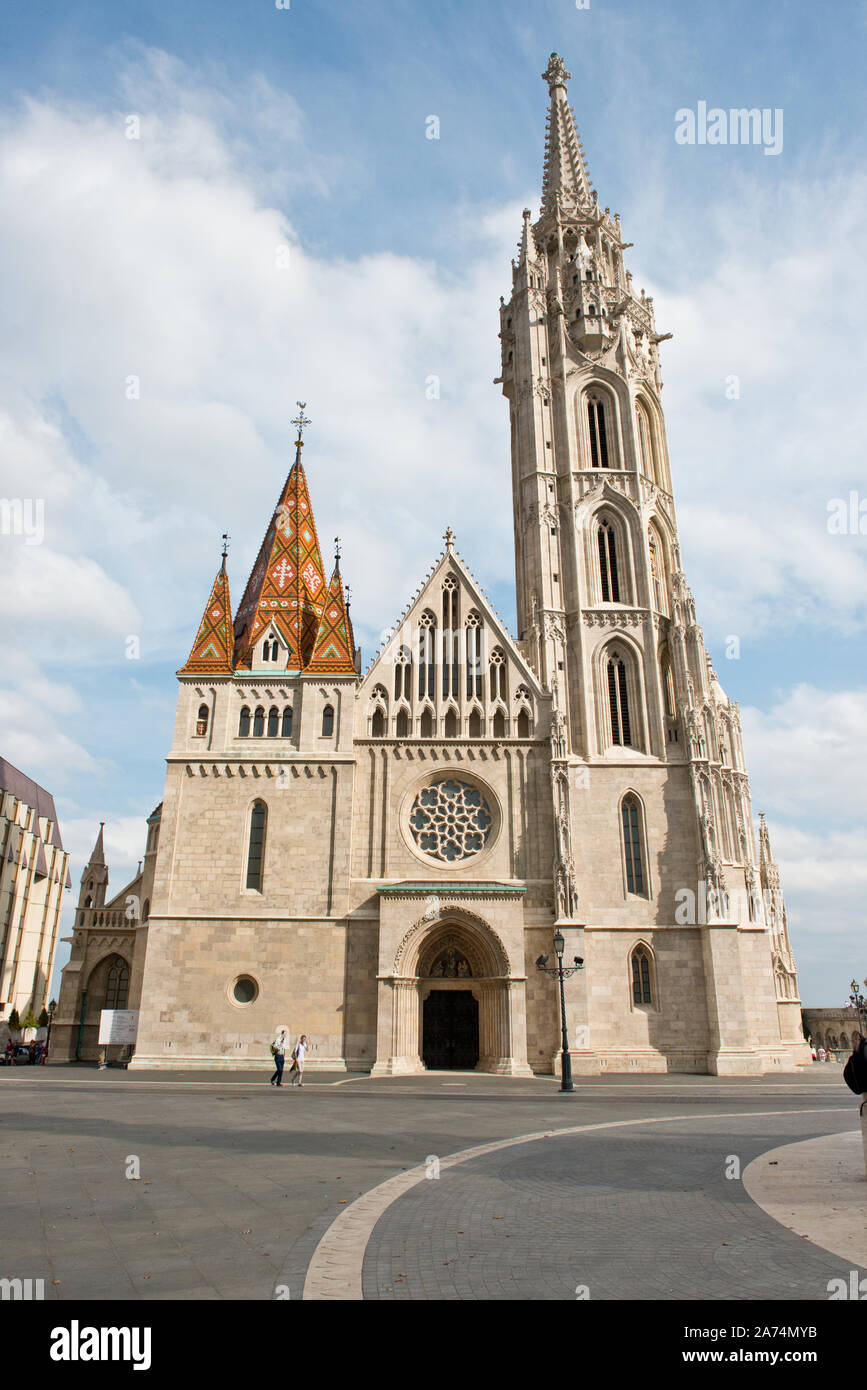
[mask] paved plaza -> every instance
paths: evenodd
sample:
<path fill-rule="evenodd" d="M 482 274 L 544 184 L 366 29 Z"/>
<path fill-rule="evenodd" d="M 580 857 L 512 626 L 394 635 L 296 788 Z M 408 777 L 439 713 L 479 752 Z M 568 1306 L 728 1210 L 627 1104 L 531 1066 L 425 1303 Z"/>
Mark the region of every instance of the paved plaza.
<path fill-rule="evenodd" d="M 44 1278 L 47 1297 L 62 1300 L 246 1299 L 491 1300 L 516 1299 L 827 1300 L 829 1279 L 867 1274 L 867 1223 L 857 1107 L 834 1066 L 785 1077 L 744 1080 L 680 1076 L 581 1080 L 572 1096 L 561 1095 L 553 1078 L 524 1080 L 458 1073 L 377 1079 L 316 1074 L 302 1089 L 267 1085 L 267 1064 L 261 1076 L 16 1068 L 0 1072 L 2 1215 L 8 1277 Z M 841 1220 L 840 1175 L 849 1183 L 852 1217 Z"/>

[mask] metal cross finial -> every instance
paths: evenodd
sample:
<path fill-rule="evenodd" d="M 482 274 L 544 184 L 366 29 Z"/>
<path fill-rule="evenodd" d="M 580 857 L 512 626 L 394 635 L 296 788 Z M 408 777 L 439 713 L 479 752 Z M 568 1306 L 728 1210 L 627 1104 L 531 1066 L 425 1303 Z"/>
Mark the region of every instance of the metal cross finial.
<path fill-rule="evenodd" d="M 335 552 L 334 550 L 335 560 L 335 568 L 339 570 L 341 550 L 339 537 L 335 537 L 334 542 Z"/>
<path fill-rule="evenodd" d="M 450 525 L 448 526 L 443 538 L 445 540 L 447 553 L 451 553 L 454 547 L 455 535 Z"/>
<path fill-rule="evenodd" d="M 223 560 L 227 559 L 230 537 L 229 533 L 223 533 L 222 538 L 223 542 L 222 555 Z"/>
<path fill-rule="evenodd" d="M 298 428 L 298 442 L 301 442 L 304 428 L 311 423 L 310 419 L 306 417 L 304 413 L 306 406 L 306 402 L 295 402 L 299 407 L 299 415 L 290 422 Z"/>

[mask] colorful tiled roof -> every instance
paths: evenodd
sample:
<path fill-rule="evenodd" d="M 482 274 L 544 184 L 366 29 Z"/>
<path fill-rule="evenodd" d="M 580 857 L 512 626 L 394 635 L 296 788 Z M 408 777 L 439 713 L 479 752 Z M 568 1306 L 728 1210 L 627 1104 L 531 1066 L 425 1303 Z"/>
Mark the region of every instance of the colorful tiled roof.
<path fill-rule="evenodd" d="M 224 562 L 216 577 L 188 661 L 179 674 L 231 674 L 234 643 L 231 620 L 231 606 L 228 579 Z"/>

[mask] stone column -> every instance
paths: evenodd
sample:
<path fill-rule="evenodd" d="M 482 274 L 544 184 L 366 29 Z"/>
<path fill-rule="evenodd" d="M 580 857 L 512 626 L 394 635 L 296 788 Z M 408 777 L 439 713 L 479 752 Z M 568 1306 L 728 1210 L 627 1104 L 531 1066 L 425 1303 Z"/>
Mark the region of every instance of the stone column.
<path fill-rule="evenodd" d="M 423 1069 L 419 1052 L 419 1001 L 418 980 L 410 977 L 379 978 L 379 990 L 377 1058 L 371 1075 L 393 1075 L 419 1072 Z"/>
<path fill-rule="evenodd" d="M 480 1056 L 477 1069 L 485 1072 L 508 1075 L 533 1076 L 526 1057 L 526 1022 L 523 978 L 484 981 L 473 992 L 481 995 L 480 1010 Z"/>
<path fill-rule="evenodd" d="M 707 1063 L 709 1075 L 747 1075 L 762 1073 L 762 1062 L 751 1044 L 745 997 L 746 991 L 742 968 L 737 923 L 711 923 L 702 928 L 703 961 L 709 1033 Z"/>

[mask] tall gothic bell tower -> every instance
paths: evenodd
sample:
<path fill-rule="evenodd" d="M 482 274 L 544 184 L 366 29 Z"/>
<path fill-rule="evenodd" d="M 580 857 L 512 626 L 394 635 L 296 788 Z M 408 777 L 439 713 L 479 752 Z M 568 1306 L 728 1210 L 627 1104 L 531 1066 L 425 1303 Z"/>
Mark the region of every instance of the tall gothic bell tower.
<path fill-rule="evenodd" d="M 543 76 L 550 96 L 540 217 L 525 210 L 510 300 L 501 302 L 502 390 L 509 402 L 519 638 L 525 654 L 552 695 L 551 790 L 556 833 L 555 894 L 558 923 L 571 927 L 595 980 L 629 981 L 632 1047 L 652 1067 L 654 1053 L 664 1052 L 673 1070 L 750 1071 L 804 1060 L 796 1015 L 797 979 L 779 904 L 765 910 L 737 707 L 726 698 L 710 663 L 681 564 L 663 411 L 659 343 L 652 299 L 634 288 L 619 216 L 599 206 L 566 88 L 571 75 L 555 52 Z M 576 989 L 572 1023 L 587 1047 L 586 1070 L 603 1068 L 614 1044 L 613 1019 L 592 998 L 592 986 Z M 699 1010 L 706 1021 L 707 1056 L 701 1056 L 666 1010 Z M 663 983 L 665 958 L 679 963 L 681 996 Z"/>

